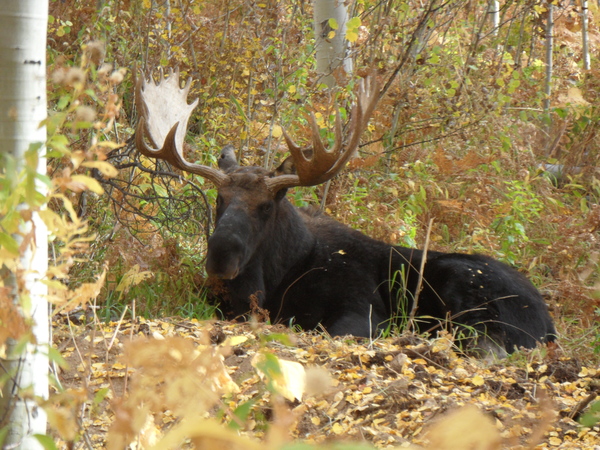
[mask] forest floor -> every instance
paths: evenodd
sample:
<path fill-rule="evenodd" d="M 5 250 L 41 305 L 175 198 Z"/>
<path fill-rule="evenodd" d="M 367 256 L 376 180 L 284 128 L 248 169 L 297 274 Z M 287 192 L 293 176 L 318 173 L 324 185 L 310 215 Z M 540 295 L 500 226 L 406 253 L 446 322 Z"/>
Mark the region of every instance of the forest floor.
<path fill-rule="evenodd" d="M 217 421 L 240 441 L 215 446 L 212 436 L 204 435 L 205 448 L 281 448 L 287 445 L 339 444 L 347 448 L 353 441 L 361 448 L 409 447 L 438 449 L 493 448 L 575 448 L 600 449 L 600 427 L 583 427 L 575 420 L 590 409 L 600 386 L 600 370 L 584 366 L 575 356 L 563 354 L 560 345 L 519 353 L 504 361 L 488 362 L 456 354 L 447 336 L 428 341 L 410 334 L 383 339 L 332 338 L 321 333 L 292 333 L 286 328 L 247 323 L 203 322 L 181 319 L 75 325 L 59 319 L 54 324 L 54 343 L 68 363 L 57 375 L 64 390 L 80 393 L 77 441 L 87 448 L 106 448 L 110 433 L 133 436 L 147 441 L 134 443 L 131 448 L 146 448 L 182 423 L 176 406 L 168 406 L 169 371 L 174 370 L 174 380 L 187 378 L 186 358 L 177 352 L 181 342 L 195 349 L 191 358 L 197 391 L 210 384 L 230 393 L 207 402 L 194 400 L 200 420 Z M 125 414 L 126 397 L 135 398 L 131 391 L 142 386 L 149 400 L 139 400 L 138 410 L 160 397 L 167 406 L 147 407 L 144 420 Z M 271 375 L 281 396 L 273 394 L 268 378 L 260 375 L 269 371 L 256 360 L 274 354 L 282 369 Z M 140 358 L 121 356 L 134 343 L 133 351 L 138 357 L 147 349 L 147 354 Z M 218 359 L 202 359 L 207 351 Z M 182 385 L 176 388 L 183 392 L 188 388 Z"/>

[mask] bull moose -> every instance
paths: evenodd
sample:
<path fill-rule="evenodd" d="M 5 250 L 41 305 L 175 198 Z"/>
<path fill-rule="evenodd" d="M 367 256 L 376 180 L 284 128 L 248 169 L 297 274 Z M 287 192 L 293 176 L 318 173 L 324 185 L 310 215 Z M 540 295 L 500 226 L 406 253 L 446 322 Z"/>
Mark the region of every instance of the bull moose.
<path fill-rule="evenodd" d="M 336 122 L 334 148 L 326 149 L 320 138 L 314 116 L 312 122 L 312 146 L 301 148 L 284 132 L 291 155 L 274 171 L 257 166 L 239 167 L 231 145 L 223 148 L 216 168 L 188 162 L 183 155 L 183 142 L 188 120 L 198 101 L 187 104 L 190 81 L 181 89 L 177 71 L 165 78 L 161 71 L 158 83 L 140 77 L 135 84 L 139 118 L 136 133 L 136 146 L 143 155 L 168 161 L 177 168 L 210 180 L 218 189 L 215 229 L 208 241 L 206 268 L 208 275 L 222 280 L 233 316 L 243 317 L 256 307 L 267 311 L 273 323 L 296 324 L 307 330 L 322 326 L 332 335 L 375 336 L 379 331 L 412 315 L 417 329 L 424 331 L 453 326 L 469 335 L 472 347 L 502 357 L 520 347 L 530 348 L 555 339 L 555 330 L 542 296 L 525 276 L 503 263 L 482 255 L 426 251 L 391 245 L 371 238 L 336 221 L 315 209 L 294 207 L 286 198 L 287 190 L 295 186 L 314 186 L 329 180 L 341 170 L 358 147 L 359 141 L 378 100 L 379 92 L 375 82 L 368 78 L 361 81 L 345 137 L 339 113 Z"/>

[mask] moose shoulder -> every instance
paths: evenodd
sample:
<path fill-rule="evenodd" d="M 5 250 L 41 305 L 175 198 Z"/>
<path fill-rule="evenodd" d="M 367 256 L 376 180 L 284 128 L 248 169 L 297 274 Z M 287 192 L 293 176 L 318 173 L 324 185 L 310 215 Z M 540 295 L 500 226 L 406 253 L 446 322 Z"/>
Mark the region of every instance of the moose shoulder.
<path fill-rule="evenodd" d="M 204 176 L 218 186 L 216 227 L 208 242 L 206 268 L 209 275 L 224 280 L 229 308 L 234 316 L 243 317 L 257 307 L 267 310 L 271 321 L 298 325 L 306 329 L 322 326 L 333 335 L 373 336 L 394 322 L 406 320 L 416 299 L 415 321 L 420 331 L 435 330 L 437 326 L 454 325 L 471 336 L 472 345 L 502 355 L 519 347 L 533 348 L 537 343 L 555 340 L 555 330 L 546 306 L 539 292 L 523 275 L 499 261 L 480 255 L 452 254 L 393 246 L 373 239 L 313 210 L 296 208 L 285 198 L 288 187 L 320 184 L 338 173 L 358 146 L 359 140 L 378 99 L 377 87 L 368 80 L 362 83 L 352 115 L 348 136 L 342 136 L 342 127 L 338 115 L 335 146 L 330 151 L 324 148 L 313 120 L 313 143 L 309 149 L 301 149 L 285 134 L 292 156 L 273 172 L 260 167 L 239 167 L 232 146 L 223 148 L 219 162 L 219 170 L 187 162 L 182 155 L 183 131 L 192 107 L 186 101 L 189 84 L 180 90 L 178 74 L 172 74 L 157 85 L 140 80 L 137 86 L 137 99 L 141 117 L 137 131 L 138 149 L 146 155 L 167 160 L 180 169 Z M 171 122 L 154 125 L 153 116 L 164 122 L 165 112 L 159 98 L 177 99 L 185 113 L 174 113 Z M 148 141 L 152 144 L 160 149 L 149 148 Z"/>

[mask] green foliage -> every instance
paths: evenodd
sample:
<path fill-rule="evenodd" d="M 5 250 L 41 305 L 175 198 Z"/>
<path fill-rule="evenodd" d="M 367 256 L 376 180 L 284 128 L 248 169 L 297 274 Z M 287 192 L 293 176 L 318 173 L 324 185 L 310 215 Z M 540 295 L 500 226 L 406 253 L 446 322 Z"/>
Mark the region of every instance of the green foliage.
<path fill-rule="evenodd" d="M 249 417 L 253 408 L 257 402 L 256 399 L 251 399 L 239 405 L 233 412 L 231 420 L 228 425 L 229 428 L 233 430 L 239 430 L 243 427 L 242 425 Z"/>
<path fill-rule="evenodd" d="M 34 436 L 36 440 L 42 445 L 44 449 L 49 450 L 58 450 L 58 448 L 55 443 L 51 436 L 37 434 L 35 435 Z"/>
<path fill-rule="evenodd" d="M 591 345 L 595 354 L 600 354 L 600 328 L 596 327 L 592 329 L 596 332 L 593 335 L 591 342 Z M 600 308 L 596 308 L 594 311 L 594 315 L 596 316 L 596 321 L 600 316 Z"/>
<path fill-rule="evenodd" d="M 279 363 L 279 359 L 271 352 L 262 352 L 262 358 L 257 362 L 256 367 L 265 375 L 266 381 L 266 386 L 269 391 L 273 393 L 277 393 L 278 389 L 276 385 L 276 380 L 282 376 L 282 371 Z"/>
<path fill-rule="evenodd" d="M 404 331 L 410 329 L 410 311 L 407 306 L 413 303 L 414 299 L 411 293 L 407 291 L 407 275 L 405 265 L 402 270 L 394 272 L 388 281 L 388 290 L 390 294 L 390 301 L 393 302 L 393 308 L 394 312 L 386 324 L 380 324 L 384 326 L 380 337 L 385 338 L 400 334 Z"/>
<path fill-rule="evenodd" d="M 531 184 L 522 181 L 512 180 L 510 181 L 505 181 L 506 189 L 502 199 L 497 200 L 495 206 L 499 207 L 502 215 L 498 217 L 492 222 L 491 227 L 498 235 L 501 241 L 500 256 L 515 266 L 522 258 L 522 249 L 529 240 L 526 229 L 536 222 L 539 218 L 544 206 L 542 201 L 532 189 Z"/>
<path fill-rule="evenodd" d="M 193 273 L 181 273 L 176 277 L 164 272 L 154 272 L 149 280 L 134 285 L 125 293 L 121 293 L 118 288 L 114 290 L 108 289 L 103 295 L 101 304 L 97 314 L 100 319 L 106 321 L 114 321 L 119 319 L 130 304 L 131 299 L 140 299 L 136 305 L 136 313 L 144 318 L 161 317 L 175 315 L 202 320 L 206 320 L 214 318 L 216 314 L 216 307 L 207 300 L 207 288 L 194 288 Z M 117 280 L 120 284 L 129 277 L 128 272 L 122 278 L 118 276 Z M 118 266 L 112 269 L 118 274 Z"/>
<path fill-rule="evenodd" d="M 600 401 L 592 403 L 589 411 L 582 415 L 580 419 L 579 418 L 579 423 L 583 426 L 588 427 L 592 427 L 599 423 L 600 423 Z"/>

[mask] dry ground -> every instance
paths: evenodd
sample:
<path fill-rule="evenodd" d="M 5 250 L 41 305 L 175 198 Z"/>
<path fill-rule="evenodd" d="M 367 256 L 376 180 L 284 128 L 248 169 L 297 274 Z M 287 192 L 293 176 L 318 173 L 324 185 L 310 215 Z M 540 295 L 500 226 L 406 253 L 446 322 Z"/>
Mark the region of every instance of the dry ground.
<path fill-rule="evenodd" d="M 72 325 L 63 320 L 54 324 L 54 343 L 66 358 L 69 368 L 61 369 L 58 376 L 63 388 L 80 392 L 78 435 L 72 448 L 105 448 L 108 431 L 112 424 L 133 419 L 122 418 L 123 392 L 141 384 L 134 378 L 148 373 L 136 362 L 127 361 L 121 356 L 130 341 L 138 341 L 138 349 L 151 347 L 153 342 L 178 338 L 196 348 L 204 348 L 223 356 L 222 384 L 234 386 L 233 393 L 217 399 L 202 414 L 203 418 L 215 417 L 222 423 L 235 422 L 238 436 L 273 444 L 273 430 L 280 426 L 278 442 L 297 439 L 307 443 L 323 443 L 357 441 L 381 448 L 391 446 L 441 448 L 466 448 L 473 439 L 478 444 L 470 448 L 600 448 L 599 428 L 583 428 L 573 419 L 588 411 L 600 381 L 600 369 L 582 366 L 575 357 L 563 355 L 559 347 L 540 349 L 511 357 L 508 361 L 489 363 L 457 355 L 446 337 L 430 341 L 409 335 L 373 341 L 350 338 L 333 338 L 317 333 L 292 333 L 281 327 L 220 322 L 205 323 L 180 319 L 147 321 L 141 319 L 136 322 Z M 275 354 L 279 360 L 296 361 L 309 370 L 304 393 L 285 401 L 270 393 L 252 361 L 258 353 Z M 172 408 L 164 407 L 154 411 L 150 434 L 156 439 L 181 421 Z M 158 351 L 154 357 L 162 360 L 141 362 L 162 367 L 167 372 L 173 363 Z M 290 336 L 287 345 L 281 342 L 284 335 Z M 446 417 L 457 409 L 458 415 Z M 242 418 L 232 421 L 233 414 Z M 462 408 L 466 404 L 477 408 Z M 206 375 L 203 382 L 211 383 Z"/>

